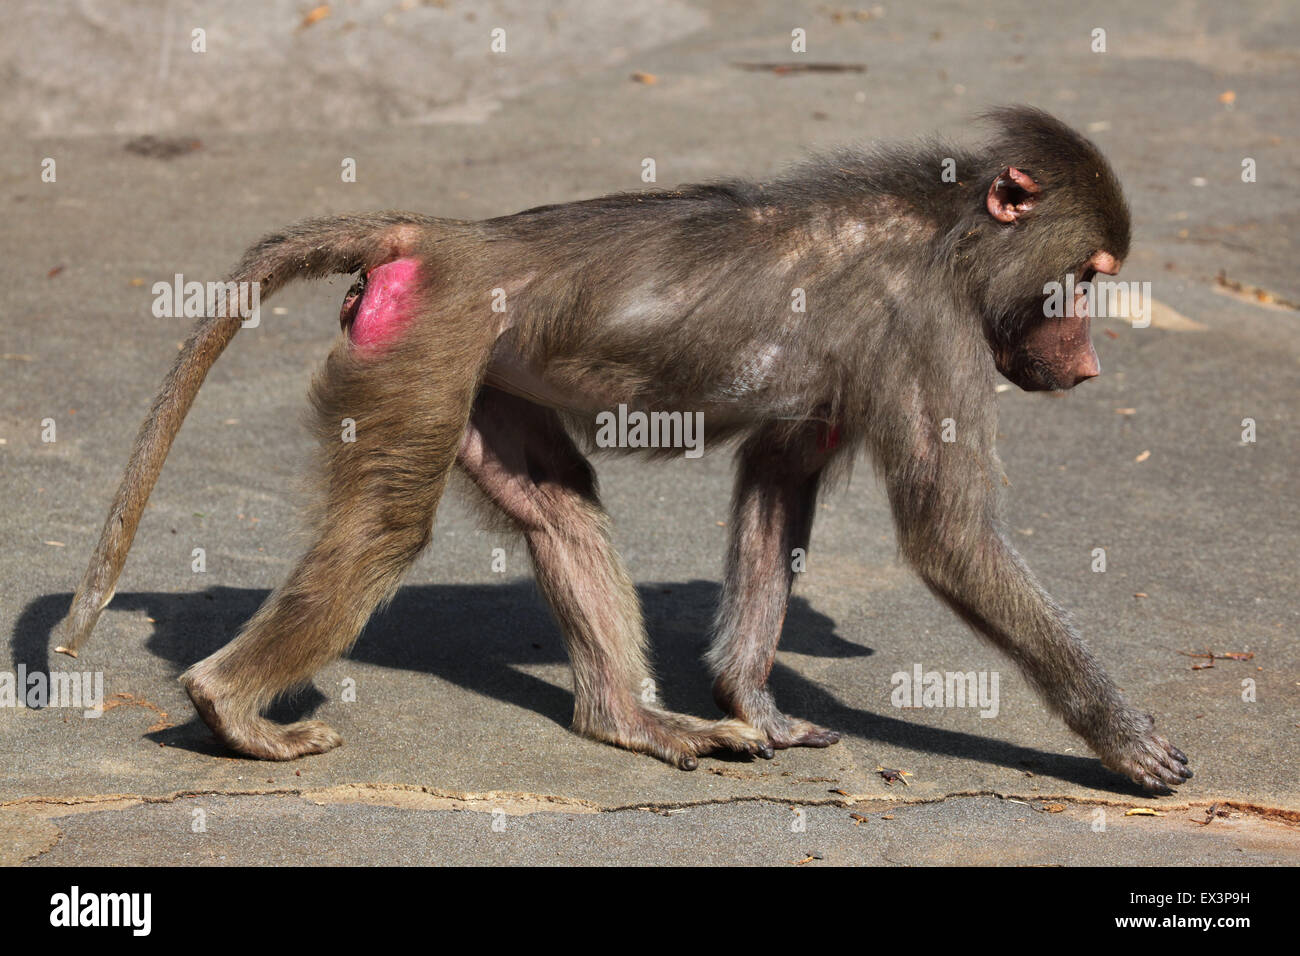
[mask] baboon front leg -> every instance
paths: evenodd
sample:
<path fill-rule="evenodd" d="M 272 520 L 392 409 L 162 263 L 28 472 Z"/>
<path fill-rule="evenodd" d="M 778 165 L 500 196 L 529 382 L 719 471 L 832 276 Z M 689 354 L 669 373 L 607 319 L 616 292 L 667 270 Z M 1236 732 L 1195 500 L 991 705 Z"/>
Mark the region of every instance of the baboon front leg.
<path fill-rule="evenodd" d="M 794 574 L 794 549 L 807 551 L 825 450 L 817 446 L 818 426 L 811 426 L 792 438 L 779 438 L 776 433 L 759 433 L 741 448 L 731 514 L 731 530 L 722 598 L 715 626 L 715 636 L 707 658 L 714 676 L 714 698 L 724 711 L 750 724 L 766 736 L 774 749 L 802 746 L 824 747 L 839 741 L 839 733 L 784 714 L 777 707 L 767 682 L 783 627 Z"/>
<path fill-rule="evenodd" d="M 457 461 L 489 499 L 524 533 L 540 585 L 562 630 L 574 672 L 574 730 L 587 736 L 650 755 L 685 769 L 695 769 L 698 756 L 722 749 L 756 753 L 767 747 L 765 737 L 739 720 L 704 720 L 656 707 L 646 654 L 646 638 L 638 596 L 609 539 L 608 518 L 599 501 L 593 471 L 565 431 L 556 413 L 489 387 L 480 393 Z"/>
<path fill-rule="evenodd" d="M 930 506 L 916 507 L 916 492 L 891 479 L 891 497 L 896 513 L 907 516 L 899 521 L 901 547 L 931 589 L 981 634 L 1013 659 L 1053 710 L 1096 751 L 1104 765 L 1153 792 L 1164 792 L 1193 776 L 1184 754 L 1153 730 L 1153 718 L 1131 706 L 1072 627 L 1066 615 L 1035 580 L 1023 560 L 992 522 L 975 520 L 964 527 Z"/>
<path fill-rule="evenodd" d="M 319 668 L 348 650 L 376 606 L 394 594 L 402 576 L 429 541 L 433 517 L 463 433 L 477 374 L 476 369 L 439 368 L 439 381 L 431 384 L 425 367 L 411 360 L 359 359 L 347 345 L 335 350 L 313 390 L 325 464 L 325 502 L 319 520 L 318 538 L 285 583 L 270 596 L 233 642 L 191 668 L 180 678 L 203 719 L 220 739 L 237 752 L 265 759 L 285 760 L 339 746 L 341 737 L 319 720 L 281 726 L 261 717 L 261 711 L 279 695 L 307 681 Z M 340 423 L 349 417 L 355 421 L 355 435 L 340 436 Z"/>

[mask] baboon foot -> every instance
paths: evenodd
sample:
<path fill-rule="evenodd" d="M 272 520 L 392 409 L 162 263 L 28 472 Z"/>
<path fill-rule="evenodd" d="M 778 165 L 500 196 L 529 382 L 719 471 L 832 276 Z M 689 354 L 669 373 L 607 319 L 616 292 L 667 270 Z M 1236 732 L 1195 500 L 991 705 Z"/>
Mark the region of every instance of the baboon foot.
<path fill-rule="evenodd" d="M 1149 715 L 1137 713 L 1130 715 L 1130 721 L 1136 728 L 1116 742 L 1094 746 L 1104 766 L 1127 777 L 1149 792 L 1157 794 L 1172 794 L 1172 787 L 1180 785 L 1193 776 L 1192 770 L 1187 766 L 1188 759 L 1180 750 L 1154 731 L 1154 719 Z"/>
<path fill-rule="evenodd" d="M 197 677 L 190 673 L 182 677 L 182 683 L 201 718 L 221 741 L 232 750 L 255 758 L 280 761 L 291 760 L 305 755 L 329 751 L 343 742 L 339 734 L 322 721 L 308 720 L 286 725 L 277 724 L 253 712 L 240 712 L 226 703 L 227 699 L 214 690 L 214 681 Z"/>
<path fill-rule="evenodd" d="M 823 748 L 836 743 L 841 739 L 840 733 L 805 720 L 786 715 L 776 707 L 771 693 L 765 688 L 745 694 L 734 694 L 719 681 L 714 688 L 715 700 L 720 708 L 748 724 L 766 737 L 773 749 L 785 749 L 801 746 Z"/>
<path fill-rule="evenodd" d="M 650 708 L 642 708 L 629 718 L 615 722 L 575 720 L 575 730 L 585 735 L 623 748 L 653 756 L 683 770 L 694 770 L 698 765 L 698 757 L 721 751 L 731 751 L 770 759 L 774 753 L 765 735 L 744 722 L 732 719 L 706 720 L 687 715 Z"/>
<path fill-rule="evenodd" d="M 775 749 L 784 749 L 801 746 L 819 748 L 827 747 L 838 742 L 842 738 L 840 733 L 805 720 L 778 713 L 777 720 L 768 722 L 757 729 L 766 734 Z"/>

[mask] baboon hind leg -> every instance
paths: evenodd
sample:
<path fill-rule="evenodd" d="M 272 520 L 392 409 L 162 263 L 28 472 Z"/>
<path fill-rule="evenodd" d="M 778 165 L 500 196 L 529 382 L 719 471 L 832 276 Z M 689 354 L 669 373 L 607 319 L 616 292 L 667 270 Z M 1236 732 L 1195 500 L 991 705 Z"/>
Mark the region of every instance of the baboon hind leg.
<path fill-rule="evenodd" d="M 331 749 L 342 742 L 336 731 L 314 719 L 283 726 L 260 716 L 273 699 L 310 679 L 314 672 L 349 649 L 376 606 L 394 595 L 401 577 L 430 540 L 433 519 L 464 431 L 478 375 L 470 362 L 460 371 L 448 363 L 432 384 L 422 365 L 408 357 L 400 361 L 360 357 L 346 344 L 337 348 L 312 388 L 324 458 L 325 488 L 317 540 L 284 583 L 266 601 L 233 642 L 192 667 L 180 678 L 205 723 L 233 750 L 263 759 L 286 760 Z M 348 417 L 355 421 L 355 434 L 343 436 L 339 425 Z"/>
<path fill-rule="evenodd" d="M 775 749 L 799 746 L 826 747 L 841 739 L 837 732 L 780 712 L 767 683 L 784 623 L 794 576 L 793 553 L 796 548 L 807 552 L 822 469 L 829 454 L 820 439 L 819 426 L 813 425 L 790 437 L 774 429 L 757 433 L 740 448 L 730 524 L 730 538 L 722 598 L 717 616 L 713 642 L 706 658 L 715 677 L 714 698 L 722 710 L 762 731 Z"/>
<path fill-rule="evenodd" d="M 608 518 L 598 499 L 594 472 L 566 433 L 556 413 L 488 386 L 478 396 L 458 461 L 477 486 L 525 535 L 539 583 L 562 630 L 574 673 L 574 729 L 583 735 L 655 757 L 687 770 L 697 767 L 697 757 L 720 749 L 771 756 L 765 737 L 739 720 L 706 720 L 665 710 L 642 698 L 651 672 L 646 661 L 646 637 L 638 596 L 608 537 Z"/>

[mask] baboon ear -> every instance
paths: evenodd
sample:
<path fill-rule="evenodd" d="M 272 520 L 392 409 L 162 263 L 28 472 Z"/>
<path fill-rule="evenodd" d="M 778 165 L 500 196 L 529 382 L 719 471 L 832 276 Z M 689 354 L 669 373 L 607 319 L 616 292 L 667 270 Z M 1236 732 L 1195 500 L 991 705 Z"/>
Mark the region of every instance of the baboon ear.
<path fill-rule="evenodd" d="M 990 215 L 999 222 L 1012 223 L 1034 206 L 1041 188 L 1031 177 L 1014 167 L 1007 167 L 994 179 L 988 191 L 986 203 Z"/>

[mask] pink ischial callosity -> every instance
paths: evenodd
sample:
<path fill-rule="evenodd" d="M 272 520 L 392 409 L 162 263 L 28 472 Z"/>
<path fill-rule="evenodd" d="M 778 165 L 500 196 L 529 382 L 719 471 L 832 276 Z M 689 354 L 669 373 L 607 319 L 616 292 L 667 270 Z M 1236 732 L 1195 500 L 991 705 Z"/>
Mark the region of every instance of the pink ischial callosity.
<path fill-rule="evenodd" d="M 350 340 L 356 348 L 373 349 L 389 343 L 399 335 L 411 320 L 415 305 L 414 298 L 418 283 L 419 262 L 413 258 L 404 258 L 385 263 L 371 270 L 366 275 L 364 289 L 360 295 L 351 294 L 345 299 L 341 314 L 341 323 L 348 332 Z"/>

